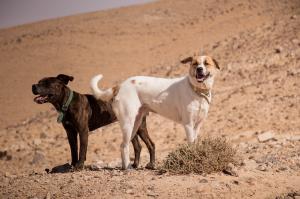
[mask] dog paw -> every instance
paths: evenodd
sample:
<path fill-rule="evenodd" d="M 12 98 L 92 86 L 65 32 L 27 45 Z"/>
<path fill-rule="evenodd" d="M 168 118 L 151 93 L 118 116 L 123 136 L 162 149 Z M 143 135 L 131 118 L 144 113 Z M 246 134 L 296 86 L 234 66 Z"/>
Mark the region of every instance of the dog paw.
<path fill-rule="evenodd" d="M 131 165 L 131 167 L 136 169 L 137 167 L 138 169 L 138 164 L 134 163 Z"/>
<path fill-rule="evenodd" d="M 75 164 L 74 169 L 75 170 L 82 170 L 84 167 L 84 163 L 79 162 Z"/>
<path fill-rule="evenodd" d="M 146 169 L 153 170 L 155 169 L 155 164 L 150 162 L 145 166 Z"/>
<path fill-rule="evenodd" d="M 133 170 L 135 168 L 130 164 L 126 167 L 122 166 L 122 170 Z"/>

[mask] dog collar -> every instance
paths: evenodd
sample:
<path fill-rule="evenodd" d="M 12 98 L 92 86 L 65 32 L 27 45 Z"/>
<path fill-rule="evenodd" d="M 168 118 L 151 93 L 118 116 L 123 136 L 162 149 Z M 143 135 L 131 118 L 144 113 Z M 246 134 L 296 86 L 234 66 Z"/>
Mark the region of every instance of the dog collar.
<path fill-rule="evenodd" d="M 209 105 L 210 103 L 210 99 L 211 95 L 209 89 L 203 89 L 196 87 L 189 82 L 190 85 L 192 89 L 198 96 L 202 97 L 206 100 Z"/>
<path fill-rule="evenodd" d="M 61 111 L 59 111 L 59 115 L 57 119 L 57 122 L 60 123 L 63 121 L 65 114 L 68 109 L 69 106 L 73 98 L 73 94 L 74 95 L 72 90 L 70 90 L 68 98 L 65 104 L 64 103 L 61 109 Z"/>

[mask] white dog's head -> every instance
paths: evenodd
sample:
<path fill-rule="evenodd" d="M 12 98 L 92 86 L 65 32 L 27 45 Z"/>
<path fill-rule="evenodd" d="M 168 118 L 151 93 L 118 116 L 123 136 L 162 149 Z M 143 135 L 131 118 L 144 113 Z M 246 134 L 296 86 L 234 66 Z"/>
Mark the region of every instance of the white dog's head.
<path fill-rule="evenodd" d="M 193 86 L 198 87 L 204 89 L 212 89 L 212 86 L 214 81 L 214 77 L 216 76 L 220 69 L 218 62 L 214 59 L 209 56 L 203 56 L 195 55 L 192 57 L 188 57 L 182 60 L 181 59 L 181 63 L 190 63 L 189 78 L 190 82 Z"/>

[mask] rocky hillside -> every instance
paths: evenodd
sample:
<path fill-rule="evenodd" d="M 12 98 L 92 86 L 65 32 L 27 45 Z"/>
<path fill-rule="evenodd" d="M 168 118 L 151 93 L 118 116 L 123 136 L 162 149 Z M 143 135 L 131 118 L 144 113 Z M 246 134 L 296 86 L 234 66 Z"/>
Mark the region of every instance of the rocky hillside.
<path fill-rule="evenodd" d="M 149 4 L 70 17 L 28 25 L 0 31 L 0 61 L 1 109 L 3 113 L 1 117 L 0 148 L 0 198 L 181 198 L 296 198 L 300 197 L 300 56 L 300 5 L 298 1 L 236 1 L 160 1 Z M 88 168 L 80 172 L 49 174 L 44 170 L 70 162 L 70 154 L 65 132 L 56 121 L 57 114 L 50 106 L 44 105 L 40 106 L 33 103 L 29 85 L 42 77 L 62 73 L 74 74 L 76 80 L 69 85 L 75 90 L 88 93 L 88 83 L 91 76 L 98 73 L 103 73 L 105 77 L 104 86 L 110 86 L 134 74 L 171 77 L 184 75 L 187 71 L 187 66 L 179 64 L 180 58 L 190 55 L 195 50 L 211 55 L 219 61 L 222 69 L 214 85 L 213 98 L 208 117 L 204 123 L 200 136 L 221 136 L 227 138 L 234 145 L 241 160 L 240 164 L 235 166 L 232 175 L 221 173 L 205 175 L 173 175 L 169 173 L 162 173 L 158 170 L 150 171 L 143 168 L 148 161 L 148 152 L 143 144 L 141 167 L 137 170 L 119 171 L 121 132 L 117 123 L 90 133 L 87 160 Z M 154 114 L 150 114 L 147 120 L 150 134 L 156 145 L 157 165 L 159 165 L 169 152 L 185 141 L 185 133 L 181 126 Z"/>

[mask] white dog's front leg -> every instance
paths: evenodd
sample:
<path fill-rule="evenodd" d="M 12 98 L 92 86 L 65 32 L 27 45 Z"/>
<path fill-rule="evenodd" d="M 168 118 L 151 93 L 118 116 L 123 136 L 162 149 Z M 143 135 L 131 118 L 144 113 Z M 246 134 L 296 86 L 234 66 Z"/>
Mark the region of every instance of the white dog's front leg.
<path fill-rule="evenodd" d="M 201 125 L 202 127 L 202 122 L 201 121 L 197 123 L 196 124 L 194 128 L 195 129 L 194 132 L 194 140 L 196 140 L 198 136 L 200 129 Z"/>
<path fill-rule="evenodd" d="M 195 143 L 194 142 L 196 137 L 195 134 L 194 126 L 190 124 L 186 125 L 184 125 L 184 126 L 186 133 L 187 140 L 189 144 Z"/>

